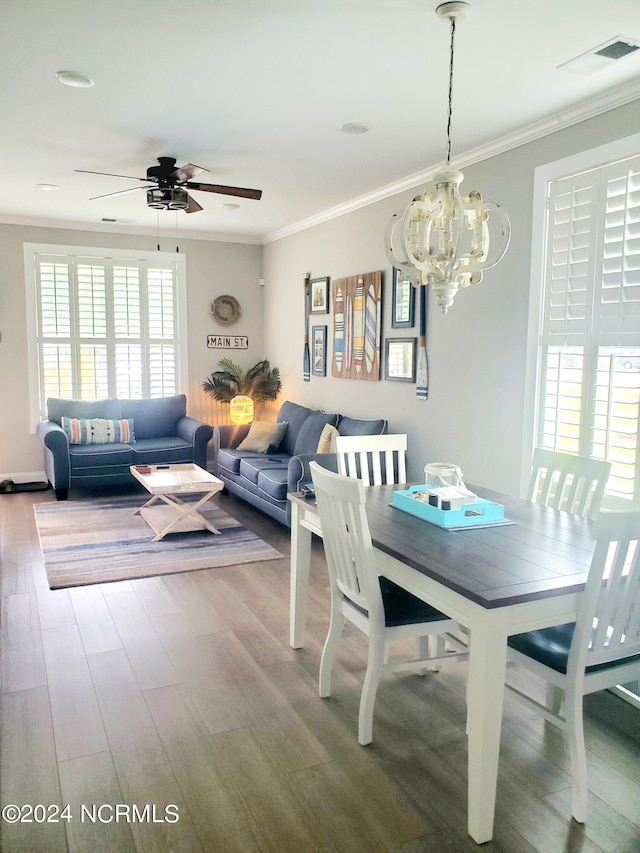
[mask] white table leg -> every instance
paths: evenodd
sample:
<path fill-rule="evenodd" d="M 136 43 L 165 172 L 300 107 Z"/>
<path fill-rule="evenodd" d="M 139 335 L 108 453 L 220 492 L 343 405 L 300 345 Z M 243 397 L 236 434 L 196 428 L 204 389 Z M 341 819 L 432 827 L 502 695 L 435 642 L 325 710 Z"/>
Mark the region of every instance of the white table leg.
<path fill-rule="evenodd" d="M 300 524 L 302 514 L 302 510 L 296 503 L 292 503 L 291 532 L 290 581 L 290 644 L 293 649 L 301 648 L 304 644 L 304 638 L 311 554 L 311 532 Z"/>
<path fill-rule="evenodd" d="M 479 845 L 492 839 L 493 833 L 501 728 L 507 653 L 506 615 L 499 608 L 494 611 L 485 611 L 484 616 L 471 626 L 468 695 L 468 833 Z"/>
<path fill-rule="evenodd" d="M 215 534 L 221 533 L 213 525 L 198 512 L 199 508 L 215 494 L 218 490 L 204 494 L 196 503 L 186 503 L 177 496 L 166 494 L 155 495 L 134 513 L 142 516 L 156 534 L 151 541 L 156 543 L 181 525 L 181 530 L 191 530 L 204 529 Z M 157 501 L 165 503 L 165 508 L 148 509 Z"/>

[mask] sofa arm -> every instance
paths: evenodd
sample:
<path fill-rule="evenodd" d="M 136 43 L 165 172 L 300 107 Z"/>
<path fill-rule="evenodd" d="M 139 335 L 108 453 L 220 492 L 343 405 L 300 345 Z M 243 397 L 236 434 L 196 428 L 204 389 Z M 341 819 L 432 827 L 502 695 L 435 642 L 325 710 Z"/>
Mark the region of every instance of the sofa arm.
<path fill-rule="evenodd" d="M 288 467 L 288 480 L 287 491 L 291 493 L 300 491 L 303 485 L 312 483 L 312 477 L 309 468 L 309 464 L 314 461 L 331 471 L 337 472 L 337 455 L 334 453 L 312 453 L 308 454 L 302 454 L 291 457 Z"/>
<path fill-rule="evenodd" d="M 51 421 L 44 421 L 37 424 L 36 434 L 44 446 L 44 465 L 47 478 L 56 492 L 57 497 L 66 497 L 70 484 L 70 469 L 69 440 L 61 426 Z"/>
<path fill-rule="evenodd" d="M 206 470 L 207 466 L 207 445 L 213 434 L 213 430 L 210 425 L 188 416 L 184 416 L 177 421 L 177 429 L 178 437 L 192 445 L 193 451 L 193 462 L 197 465 Z"/>

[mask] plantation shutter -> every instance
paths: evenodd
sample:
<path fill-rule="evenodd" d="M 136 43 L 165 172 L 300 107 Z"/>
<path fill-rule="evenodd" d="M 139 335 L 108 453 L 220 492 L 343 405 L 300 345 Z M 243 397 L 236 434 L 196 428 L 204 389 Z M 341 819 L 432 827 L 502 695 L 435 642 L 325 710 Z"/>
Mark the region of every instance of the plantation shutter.
<path fill-rule="evenodd" d="M 116 396 L 123 398 L 157 397 L 176 393 L 178 380 L 177 301 L 176 269 L 174 264 L 161 265 L 138 261 L 35 254 L 38 320 L 37 341 L 40 375 L 40 403 L 42 415 L 46 412 L 46 399 L 51 396 L 90 400 Z"/>
<path fill-rule="evenodd" d="M 627 500 L 640 500 L 638 445 L 638 426 L 640 419 L 640 156 L 552 182 L 549 187 L 541 346 L 538 427 L 538 445 L 555 450 L 611 460 L 612 472 L 607 493 Z"/>

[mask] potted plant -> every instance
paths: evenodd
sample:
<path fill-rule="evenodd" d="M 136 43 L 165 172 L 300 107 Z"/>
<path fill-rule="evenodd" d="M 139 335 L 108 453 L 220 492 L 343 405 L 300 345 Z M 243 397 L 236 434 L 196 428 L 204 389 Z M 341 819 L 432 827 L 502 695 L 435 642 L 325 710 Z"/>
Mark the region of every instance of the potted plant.
<path fill-rule="evenodd" d="M 262 360 L 250 368 L 246 372 L 229 358 L 224 358 L 218 364 L 221 369 L 213 372 L 202 385 L 204 391 L 223 403 L 230 403 L 235 397 L 242 396 L 250 397 L 254 402 L 261 402 L 276 399 L 282 386 L 278 367 L 271 368 L 269 360 Z"/>

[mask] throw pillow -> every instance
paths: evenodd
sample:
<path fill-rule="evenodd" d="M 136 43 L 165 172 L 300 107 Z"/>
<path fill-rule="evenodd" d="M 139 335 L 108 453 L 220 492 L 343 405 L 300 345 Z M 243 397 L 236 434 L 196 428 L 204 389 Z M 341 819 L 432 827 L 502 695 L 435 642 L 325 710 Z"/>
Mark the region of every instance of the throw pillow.
<path fill-rule="evenodd" d="M 317 453 L 326 453 L 335 452 L 335 437 L 339 435 L 338 429 L 330 424 L 326 424 L 321 433 L 317 448 Z"/>
<path fill-rule="evenodd" d="M 275 453 L 280 445 L 288 427 L 288 423 L 284 422 L 274 423 L 270 422 L 254 421 L 251 425 L 248 434 L 238 446 L 237 450 L 251 451 L 259 453 Z"/>
<path fill-rule="evenodd" d="M 75 418 L 61 417 L 61 425 L 69 440 L 70 444 L 97 444 L 120 443 L 135 443 L 134 423 L 132 419 L 124 419 L 116 420 L 97 418 Z"/>

